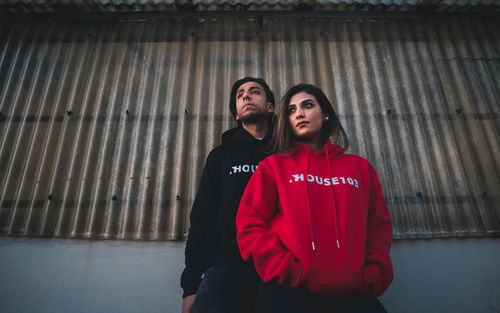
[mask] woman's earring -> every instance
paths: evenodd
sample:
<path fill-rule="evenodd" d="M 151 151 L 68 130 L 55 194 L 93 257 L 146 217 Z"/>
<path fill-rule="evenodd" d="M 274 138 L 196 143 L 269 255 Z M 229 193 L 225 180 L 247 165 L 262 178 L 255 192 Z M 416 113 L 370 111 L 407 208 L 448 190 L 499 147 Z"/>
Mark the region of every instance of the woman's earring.
<path fill-rule="evenodd" d="M 327 115 L 325 118 L 325 121 L 328 121 L 329 117 Z"/>

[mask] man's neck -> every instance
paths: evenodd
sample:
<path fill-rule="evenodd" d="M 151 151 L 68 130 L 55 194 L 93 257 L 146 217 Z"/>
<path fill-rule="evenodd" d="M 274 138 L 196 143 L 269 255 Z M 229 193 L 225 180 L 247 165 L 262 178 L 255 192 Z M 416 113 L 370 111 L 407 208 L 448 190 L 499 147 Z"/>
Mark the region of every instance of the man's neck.
<path fill-rule="evenodd" d="M 242 123 L 242 127 L 254 137 L 257 138 L 264 138 L 267 134 L 269 130 L 269 124 L 267 119 L 265 119 L 265 120 L 257 122 L 247 123 Z"/>

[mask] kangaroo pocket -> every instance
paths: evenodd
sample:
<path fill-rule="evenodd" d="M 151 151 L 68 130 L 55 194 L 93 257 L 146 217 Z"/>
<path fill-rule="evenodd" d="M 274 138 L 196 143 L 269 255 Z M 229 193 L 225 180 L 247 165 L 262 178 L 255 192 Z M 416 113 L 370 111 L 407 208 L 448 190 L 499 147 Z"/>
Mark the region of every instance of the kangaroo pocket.
<path fill-rule="evenodd" d="M 302 278 L 301 285 L 313 293 L 328 296 L 343 296 L 363 293 L 364 287 L 364 281 L 362 272 L 332 272 L 311 267 L 305 269 L 304 274 Z"/>

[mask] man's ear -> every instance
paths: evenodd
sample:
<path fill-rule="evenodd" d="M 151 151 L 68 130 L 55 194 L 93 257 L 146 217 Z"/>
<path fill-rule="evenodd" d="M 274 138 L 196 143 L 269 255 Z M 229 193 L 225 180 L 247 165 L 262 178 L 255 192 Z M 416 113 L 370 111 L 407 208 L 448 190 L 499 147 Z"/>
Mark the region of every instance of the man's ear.
<path fill-rule="evenodd" d="M 267 103 L 268 107 L 268 112 L 270 113 L 274 112 L 274 105 L 270 102 Z"/>

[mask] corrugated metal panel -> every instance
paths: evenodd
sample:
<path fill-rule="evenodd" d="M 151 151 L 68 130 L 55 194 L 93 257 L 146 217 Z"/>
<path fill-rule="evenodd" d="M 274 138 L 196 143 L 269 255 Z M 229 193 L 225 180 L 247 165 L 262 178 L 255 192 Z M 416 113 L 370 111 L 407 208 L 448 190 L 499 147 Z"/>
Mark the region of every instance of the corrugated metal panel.
<path fill-rule="evenodd" d="M 131 0 L 95 0 L 91 1 L 83 0 L 53 1 L 45 0 L 0 0 L 0 12 L 8 12 L 12 13 L 27 12 L 35 13 L 46 12 L 60 12 L 64 13 L 73 12 L 152 11 L 202 11 L 225 10 L 232 11 L 236 9 L 240 11 L 281 10 L 323 10 L 346 11 L 412 11 L 418 9 L 444 11 L 460 11 L 487 7 L 498 10 L 500 6 L 500 0 L 369 0 L 240 0 Z"/>
<path fill-rule="evenodd" d="M 160 3 L 168 5 L 177 4 L 177 5 L 186 3 L 203 7 L 207 7 L 215 4 L 220 7 L 229 6 L 236 6 L 240 5 L 245 6 L 259 6 L 266 5 L 271 7 L 275 6 L 283 8 L 292 8 L 301 5 L 308 5 L 319 8 L 328 5 L 349 4 L 371 5 L 376 6 L 381 4 L 388 6 L 395 4 L 400 6 L 405 5 L 417 6 L 426 4 L 429 5 L 429 1 L 419 0 L 259 0 L 255 1 L 251 0 L 208 0 L 176 1 L 170 0 L 152 1 L 144 0 L 140 1 L 134 0 L 98 0 L 97 2 L 104 5 L 107 4 L 122 5 L 120 4 L 132 5 L 136 4 L 143 5 L 147 3 L 158 4 Z M 432 2 L 433 5 L 460 6 L 475 5 L 500 5 L 500 1 L 496 0 L 441 0 Z"/>
<path fill-rule="evenodd" d="M 500 21 L 493 19 L 431 19 L 418 21 L 329 21 L 265 20 L 264 25 L 238 20 L 197 22 L 39 22 L 5 25 L 0 29 L 0 233 L 11 235 L 166 240 L 182 239 L 186 232 L 189 212 L 207 153 L 219 143 L 221 132 L 234 125 L 227 106 L 229 89 L 233 81 L 246 75 L 265 76 L 277 95 L 282 95 L 293 83 L 308 82 L 320 85 L 335 103 L 350 139 L 352 153 L 367 157 L 378 170 L 393 219 L 395 238 L 415 238 L 500 235 L 500 137 L 499 133 L 500 71 Z"/>

